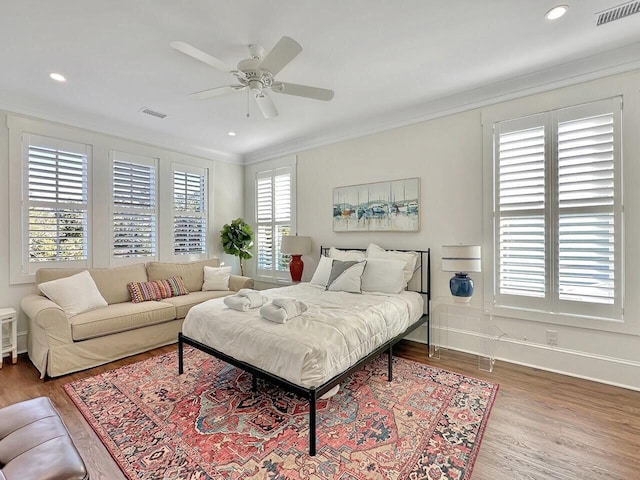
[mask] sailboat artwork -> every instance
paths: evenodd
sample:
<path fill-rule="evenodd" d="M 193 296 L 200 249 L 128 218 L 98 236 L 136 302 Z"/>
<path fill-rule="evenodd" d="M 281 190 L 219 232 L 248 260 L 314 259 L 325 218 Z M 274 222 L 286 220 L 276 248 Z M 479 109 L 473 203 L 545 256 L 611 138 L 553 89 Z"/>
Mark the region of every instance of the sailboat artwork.
<path fill-rule="evenodd" d="M 420 178 L 415 178 L 397 180 L 349 186 L 335 187 L 333 191 L 333 232 L 382 231 L 395 231 L 414 232 L 419 231 L 420 221 Z"/>

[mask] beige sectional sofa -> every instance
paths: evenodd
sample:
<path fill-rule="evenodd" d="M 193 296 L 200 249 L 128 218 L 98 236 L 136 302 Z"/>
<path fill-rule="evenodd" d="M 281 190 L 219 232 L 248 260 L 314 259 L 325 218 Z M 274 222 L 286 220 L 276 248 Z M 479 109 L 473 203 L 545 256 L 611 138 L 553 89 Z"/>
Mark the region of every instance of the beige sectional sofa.
<path fill-rule="evenodd" d="M 191 307 L 207 300 L 235 293 L 239 288 L 253 288 L 253 279 L 232 274 L 229 281 L 229 290 L 202 291 L 204 279 L 204 266 L 219 267 L 219 259 L 213 258 L 205 261 L 185 263 L 155 262 L 103 269 L 89 269 L 90 274 L 108 306 L 84 312 L 69 318 L 58 305 L 41 294 L 32 294 L 22 298 L 21 307 L 30 320 L 28 347 L 29 358 L 41 373 L 41 379 L 46 375 L 54 377 L 89 368 L 175 342 L 184 318 Z M 174 276 L 181 276 L 189 294 L 156 301 L 133 303 L 127 286 L 128 282 L 143 282 L 168 278 Z M 37 270 L 36 279 L 37 284 L 77 274 L 84 269 L 62 269 L 45 268 Z"/>

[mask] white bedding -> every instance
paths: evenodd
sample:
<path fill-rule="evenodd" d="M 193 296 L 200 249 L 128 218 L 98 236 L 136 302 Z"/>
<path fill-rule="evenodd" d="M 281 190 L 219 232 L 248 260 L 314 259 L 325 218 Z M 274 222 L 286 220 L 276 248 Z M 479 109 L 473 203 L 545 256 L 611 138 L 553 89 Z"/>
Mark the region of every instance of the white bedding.
<path fill-rule="evenodd" d="M 307 283 L 292 286 L 260 291 L 263 295 L 271 299 L 277 297 L 292 297 L 305 302 L 309 307 L 308 311 L 282 325 L 260 317 L 259 308 L 244 312 L 228 309 L 220 297 L 192 307 L 188 313 L 183 325 L 182 333 L 187 336 L 226 354 L 288 380 L 303 387 L 318 386 L 342 372 L 386 341 L 401 333 L 422 316 L 424 301 L 420 294 L 406 291 L 396 295 L 368 294 L 357 294 L 327 291 Z"/>

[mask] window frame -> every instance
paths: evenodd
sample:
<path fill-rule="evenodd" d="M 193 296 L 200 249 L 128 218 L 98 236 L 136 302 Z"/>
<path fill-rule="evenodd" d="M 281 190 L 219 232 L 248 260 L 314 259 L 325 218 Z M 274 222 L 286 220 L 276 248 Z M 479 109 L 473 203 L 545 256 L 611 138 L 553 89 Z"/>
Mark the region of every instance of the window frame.
<path fill-rule="evenodd" d="M 90 268 L 92 261 L 92 198 L 91 189 L 92 167 L 92 146 L 81 142 L 32 133 L 24 132 L 22 136 L 21 147 L 22 151 L 21 160 L 21 171 L 22 201 L 20 229 L 21 237 L 21 263 L 20 272 L 22 276 L 29 278 L 35 275 L 39 268 Z M 82 156 L 86 159 L 85 171 L 86 179 L 83 187 L 85 191 L 86 199 L 77 210 L 83 210 L 86 216 L 85 233 L 83 240 L 86 258 L 79 260 L 59 260 L 36 262 L 30 262 L 30 229 L 29 222 L 31 205 L 29 181 L 30 165 L 30 149 L 32 145 L 57 151 L 65 150 L 70 151 Z M 71 202 L 70 206 L 77 205 Z"/>
<path fill-rule="evenodd" d="M 159 179 L 159 159 L 153 157 L 130 153 L 118 150 L 111 150 L 109 155 L 110 159 L 110 207 L 109 211 L 110 249 L 110 264 L 113 266 L 125 265 L 159 260 L 159 205 L 160 201 L 159 188 L 160 184 Z M 139 212 L 153 212 L 153 255 L 144 255 L 122 256 L 115 255 L 115 233 L 114 216 L 118 208 L 134 213 Z M 154 184 L 153 199 L 154 207 L 150 208 L 130 206 L 115 206 L 114 177 L 114 172 L 115 162 L 120 162 L 132 165 L 139 165 L 153 168 Z"/>
<path fill-rule="evenodd" d="M 292 207 L 294 201 L 293 176 L 292 166 L 285 165 L 271 169 L 256 172 L 255 177 L 254 189 L 255 195 L 255 221 L 256 229 L 255 234 L 256 264 L 256 276 L 262 278 L 276 279 L 281 281 L 289 278 L 289 272 L 288 268 L 278 269 L 279 259 L 287 256 L 280 253 L 281 244 L 279 232 L 288 226 L 289 230 L 289 236 L 295 234 L 294 225 L 294 211 Z M 289 216 L 288 221 L 284 220 L 278 220 L 276 213 L 277 204 L 276 199 L 278 193 L 276 190 L 276 176 L 289 175 Z M 271 186 L 271 221 L 259 221 L 259 205 L 258 188 L 259 180 L 269 179 Z M 259 261 L 260 249 L 259 238 L 260 230 L 265 227 L 269 227 L 272 240 L 272 268 L 268 270 L 266 269 L 261 269 Z"/>
<path fill-rule="evenodd" d="M 487 286 L 484 297 L 485 308 L 489 309 L 496 315 L 550 323 L 606 330 L 617 330 L 624 325 L 625 254 L 624 249 L 624 180 L 623 176 L 624 160 L 622 95 L 618 93 L 605 98 L 587 98 L 580 102 L 562 105 L 548 104 L 546 109 L 538 108 L 522 109 L 522 102 L 511 102 L 520 105 L 498 106 L 483 111 L 484 160 L 485 180 L 484 211 L 485 225 L 492 225 L 485 230 L 486 253 L 484 275 Z M 556 267 L 559 245 L 559 236 L 556 231 L 560 211 L 557 188 L 557 130 L 561 114 L 571 109 L 596 109 L 607 101 L 611 105 L 615 123 L 614 134 L 615 153 L 614 158 L 614 219 L 616 231 L 614 245 L 615 254 L 614 269 L 616 277 L 613 308 L 592 308 L 595 304 L 587 302 L 575 302 L 559 299 Z M 546 273 L 546 285 L 552 285 L 553 297 L 543 301 L 526 297 L 505 301 L 505 295 L 499 294 L 499 217 L 497 213 L 498 192 L 497 145 L 498 134 L 495 127 L 498 123 L 519 120 L 537 115 L 549 115 L 552 119 L 549 124 L 553 126 L 552 139 L 545 143 L 545 156 L 552 155 L 545 160 L 545 167 L 551 165 L 553 175 L 545 174 L 545 202 L 553 204 L 545 209 L 545 252 L 551 247 L 553 255 L 545 255 Z M 569 304 L 575 308 L 565 308 Z"/>
<path fill-rule="evenodd" d="M 286 167 L 290 169 L 291 179 L 290 193 L 291 223 L 291 235 L 297 234 L 297 210 L 296 206 L 297 190 L 297 155 L 287 155 L 279 158 L 253 163 L 246 166 L 245 173 L 245 218 L 250 219 L 251 223 L 254 228 L 254 246 L 252 259 L 246 262 L 247 271 L 251 272 L 256 281 L 273 284 L 290 283 L 290 276 L 288 271 L 284 272 L 276 276 L 266 275 L 267 272 L 263 271 L 259 273 L 257 268 L 258 264 L 257 259 L 257 213 L 256 208 L 257 204 L 256 177 L 258 173 Z"/>

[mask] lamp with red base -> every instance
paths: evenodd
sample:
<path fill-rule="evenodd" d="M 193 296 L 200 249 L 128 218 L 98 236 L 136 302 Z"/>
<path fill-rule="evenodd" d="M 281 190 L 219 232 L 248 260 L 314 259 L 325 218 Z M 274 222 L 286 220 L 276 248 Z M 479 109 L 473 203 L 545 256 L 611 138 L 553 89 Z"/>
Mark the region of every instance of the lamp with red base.
<path fill-rule="evenodd" d="M 286 235 L 282 236 L 281 251 L 283 253 L 291 256 L 289 267 L 291 278 L 293 282 L 300 282 L 302 277 L 304 265 L 301 256 L 310 252 L 311 246 L 311 238 L 306 236 L 297 236 Z"/>

